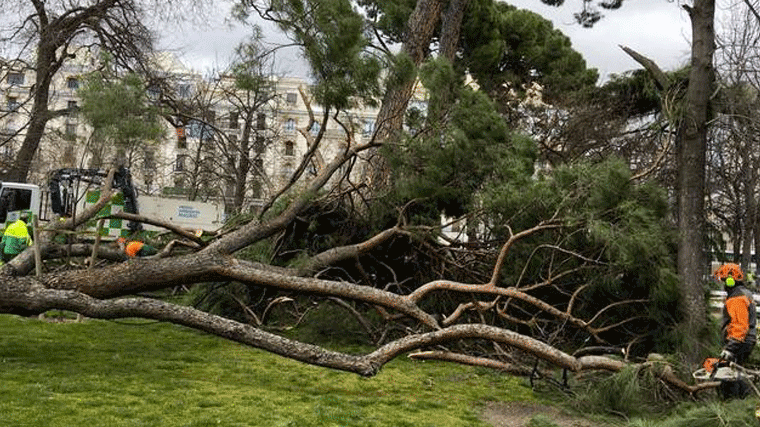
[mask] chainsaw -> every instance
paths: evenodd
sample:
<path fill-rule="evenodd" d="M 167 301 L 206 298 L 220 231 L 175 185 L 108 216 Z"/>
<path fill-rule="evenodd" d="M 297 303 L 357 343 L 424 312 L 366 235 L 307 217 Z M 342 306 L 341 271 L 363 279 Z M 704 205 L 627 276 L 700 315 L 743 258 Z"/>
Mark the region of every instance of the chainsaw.
<path fill-rule="evenodd" d="M 760 391 L 754 383 L 760 379 L 760 370 L 756 370 L 750 369 L 736 363 L 716 358 L 707 358 L 703 364 L 703 367 L 695 371 L 693 374 L 694 379 L 699 382 L 718 381 L 730 381 L 745 380 L 749 385 L 759 399 L 760 397 Z M 760 402 L 755 406 L 755 417 L 760 423 Z"/>

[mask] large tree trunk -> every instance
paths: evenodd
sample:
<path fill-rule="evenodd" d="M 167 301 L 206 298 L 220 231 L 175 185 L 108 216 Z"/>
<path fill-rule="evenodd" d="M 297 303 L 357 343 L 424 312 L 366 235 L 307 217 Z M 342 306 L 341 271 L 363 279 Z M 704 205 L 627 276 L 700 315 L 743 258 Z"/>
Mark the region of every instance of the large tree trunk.
<path fill-rule="evenodd" d="M 407 54 L 415 66 L 419 66 L 429 54 L 429 48 L 434 33 L 439 23 L 445 0 L 419 0 L 407 23 L 407 27 L 404 36 L 403 52 Z M 416 79 L 407 79 L 396 83 L 386 91 L 381 107 L 376 120 L 377 130 L 375 134 L 375 141 L 382 142 L 394 137 L 402 128 L 405 113 L 416 83 Z M 389 171 L 383 157 L 375 152 L 370 159 L 368 176 L 372 179 L 370 185 L 373 190 L 382 190 L 388 185 Z"/>
<path fill-rule="evenodd" d="M 686 360 L 690 362 L 696 362 L 702 357 L 702 349 L 699 339 L 706 325 L 706 307 L 704 297 L 704 274 L 706 270 L 703 253 L 704 247 L 704 213 L 706 146 L 709 106 L 710 98 L 714 85 L 713 54 L 715 49 L 714 40 L 714 18 L 715 4 L 714 0 L 695 0 L 693 8 L 686 7 L 692 23 L 692 45 L 691 68 L 686 97 L 686 114 L 680 126 L 677 153 L 678 176 L 677 180 L 679 236 L 678 251 L 678 271 L 680 275 L 684 318 L 682 324 L 682 331 L 686 337 L 684 349 Z"/>
<path fill-rule="evenodd" d="M 442 16 L 441 21 L 440 55 L 453 63 L 458 48 L 461 31 L 462 22 L 465 10 L 470 0 L 451 0 L 446 12 Z"/>
<path fill-rule="evenodd" d="M 429 47 L 434 33 L 438 25 L 445 0 L 420 0 L 409 18 L 404 38 L 403 50 L 409 57 L 415 66 L 419 66 L 429 55 Z M 378 137 L 383 139 L 402 128 L 404 115 L 415 85 L 416 79 L 407 79 L 387 91 L 377 118 Z"/>
<path fill-rule="evenodd" d="M 16 159 L 7 173 L 3 180 L 15 182 L 26 182 L 32 161 L 37 151 L 47 123 L 50 118 L 50 113 L 48 109 L 49 95 L 49 89 L 53 76 L 60 66 L 55 57 L 55 46 L 45 45 L 40 41 L 36 59 L 37 63 L 32 110 L 29 125 Z"/>
<path fill-rule="evenodd" d="M 236 169 L 235 167 L 236 178 L 234 191 L 233 208 L 235 213 L 240 213 L 244 204 L 247 187 L 249 172 L 251 168 L 250 151 L 251 139 L 254 133 L 251 129 L 254 117 L 254 112 L 250 111 L 247 115 L 240 141 L 239 161 Z"/>

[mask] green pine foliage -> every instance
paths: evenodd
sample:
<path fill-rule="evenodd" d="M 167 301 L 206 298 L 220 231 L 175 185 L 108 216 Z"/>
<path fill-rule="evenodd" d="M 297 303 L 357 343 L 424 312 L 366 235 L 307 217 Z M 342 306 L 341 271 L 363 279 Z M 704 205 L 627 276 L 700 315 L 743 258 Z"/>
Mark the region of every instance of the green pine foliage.
<path fill-rule="evenodd" d="M 574 91 L 594 85 L 599 76 L 595 69 L 587 69 L 585 61 L 581 55 L 573 49 L 569 38 L 553 27 L 552 23 L 539 15 L 526 10 L 518 9 L 508 4 L 484 0 L 472 3 L 465 17 L 462 30 L 462 41 L 463 51 L 461 69 L 467 69 L 477 79 L 483 90 L 490 92 L 497 89 L 502 83 L 509 82 L 511 87 L 519 90 L 523 84 L 537 82 L 544 86 L 544 95 L 549 99 L 568 91 Z"/>
<path fill-rule="evenodd" d="M 328 0 L 314 1 L 290 0 L 272 3 L 277 8 L 271 11 L 288 17 L 280 22 L 281 27 L 290 33 L 298 43 L 302 44 L 304 57 L 308 60 L 314 84 L 311 90 L 317 103 L 323 107 L 344 110 L 355 106 L 358 100 L 364 105 L 375 105 L 380 94 L 379 78 L 381 70 L 381 62 L 367 51 L 368 42 L 364 34 L 364 18 L 354 7 L 352 3 L 346 0 Z"/>
<path fill-rule="evenodd" d="M 506 225 L 518 231 L 555 216 L 563 227 L 525 239 L 513 248 L 503 273 L 503 286 L 522 285 L 538 281 L 561 263 L 563 269 L 576 271 L 554 282 L 551 293 L 538 295 L 561 306 L 567 298 L 555 295 L 558 288 L 569 295 L 583 286 L 583 291 L 578 293 L 573 315 L 588 319 L 614 301 L 636 300 L 641 302 L 620 305 L 606 313 L 597 326 L 633 317 L 637 319 L 625 325 L 629 334 L 612 333 L 609 339 L 621 342 L 639 334 L 649 337 L 648 345 L 660 345 L 666 348 L 674 345 L 673 327 L 678 317 L 678 295 L 674 256 L 675 251 L 673 231 L 668 220 L 668 209 L 664 191 L 656 186 L 632 182 L 627 164 L 619 160 L 610 159 L 599 163 L 590 162 L 562 166 L 539 175 L 519 188 L 506 181 L 492 181 L 484 193 L 483 202 L 490 215 L 494 235 L 506 237 Z M 550 248 L 562 247 L 565 255 Z"/>
<path fill-rule="evenodd" d="M 755 416 L 755 410 L 757 403 L 755 399 L 747 399 L 745 400 L 721 401 L 714 401 L 682 404 L 665 418 L 661 420 L 653 420 L 649 417 L 632 420 L 627 427 L 754 427 L 758 425 L 758 421 Z"/>
<path fill-rule="evenodd" d="M 628 367 L 617 373 L 601 373 L 582 379 L 572 400 L 572 406 L 581 412 L 588 413 L 609 413 L 628 418 L 650 416 L 664 413 L 668 410 L 667 399 L 663 398 L 664 387 L 648 368 Z"/>
<path fill-rule="evenodd" d="M 507 175 L 511 178 L 526 179 L 532 174 L 536 154 L 534 145 L 519 137 L 513 135 L 489 98 L 482 92 L 461 86 L 459 79 L 445 59 L 427 63 L 420 73 L 424 86 L 431 89 L 431 105 L 438 105 L 437 98 L 457 99 L 444 113 L 446 126 L 434 119 L 434 111 L 407 123 L 414 129 L 424 127 L 425 132 L 411 135 L 401 143 L 383 151 L 391 165 L 395 186 L 390 197 L 393 205 L 403 205 L 414 200 L 416 204 L 411 208 L 411 215 L 422 222 L 437 225 L 441 212 L 451 216 L 459 216 L 473 209 L 478 202 L 476 195 L 488 180 Z"/>
<path fill-rule="evenodd" d="M 82 99 L 81 112 L 86 121 L 92 126 L 98 137 L 108 140 L 120 146 L 124 146 L 158 139 L 163 136 L 164 130 L 162 119 L 157 108 L 150 103 L 145 84 L 138 75 L 131 73 L 118 77 L 108 73 L 95 72 L 87 76 L 84 84 L 78 91 L 78 96 Z"/>

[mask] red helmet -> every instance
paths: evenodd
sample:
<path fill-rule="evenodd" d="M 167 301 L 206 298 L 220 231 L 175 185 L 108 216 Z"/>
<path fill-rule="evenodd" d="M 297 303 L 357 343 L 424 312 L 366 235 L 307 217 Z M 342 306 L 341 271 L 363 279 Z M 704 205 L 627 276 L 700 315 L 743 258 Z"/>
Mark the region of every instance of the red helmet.
<path fill-rule="evenodd" d="M 726 263 L 717 268 L 713 274 L 715 278 L 721 281 L 725 281 L 727 277 L 731 277 L 737 281 L 743 281 L 745 276 L 739 265 L 734 263 Z"/>

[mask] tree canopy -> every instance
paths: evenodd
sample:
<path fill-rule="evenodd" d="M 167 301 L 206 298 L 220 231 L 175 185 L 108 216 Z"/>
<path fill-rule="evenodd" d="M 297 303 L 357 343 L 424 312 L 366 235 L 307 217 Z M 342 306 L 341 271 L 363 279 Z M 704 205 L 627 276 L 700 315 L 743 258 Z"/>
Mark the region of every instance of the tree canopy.
<path fill-rule="evenodd" d="M 559 94 L 595 85 L 598 77 L 596 70 L 586 68 L 586 64 L 580 53 L 573 49 L 569 38 L 553 27 L 552 23 L 539 15 L 529 11 L 518 9 L 505 3 L 482 1 L 471 3 L 463 23 L 461 46 L 462 54 L 460 68 L 469 71 L 485 91 L 492 92 L 503 84 L 519 89 L 534 82 L 543 86 L 546 99 L 552 100 Z"/>

